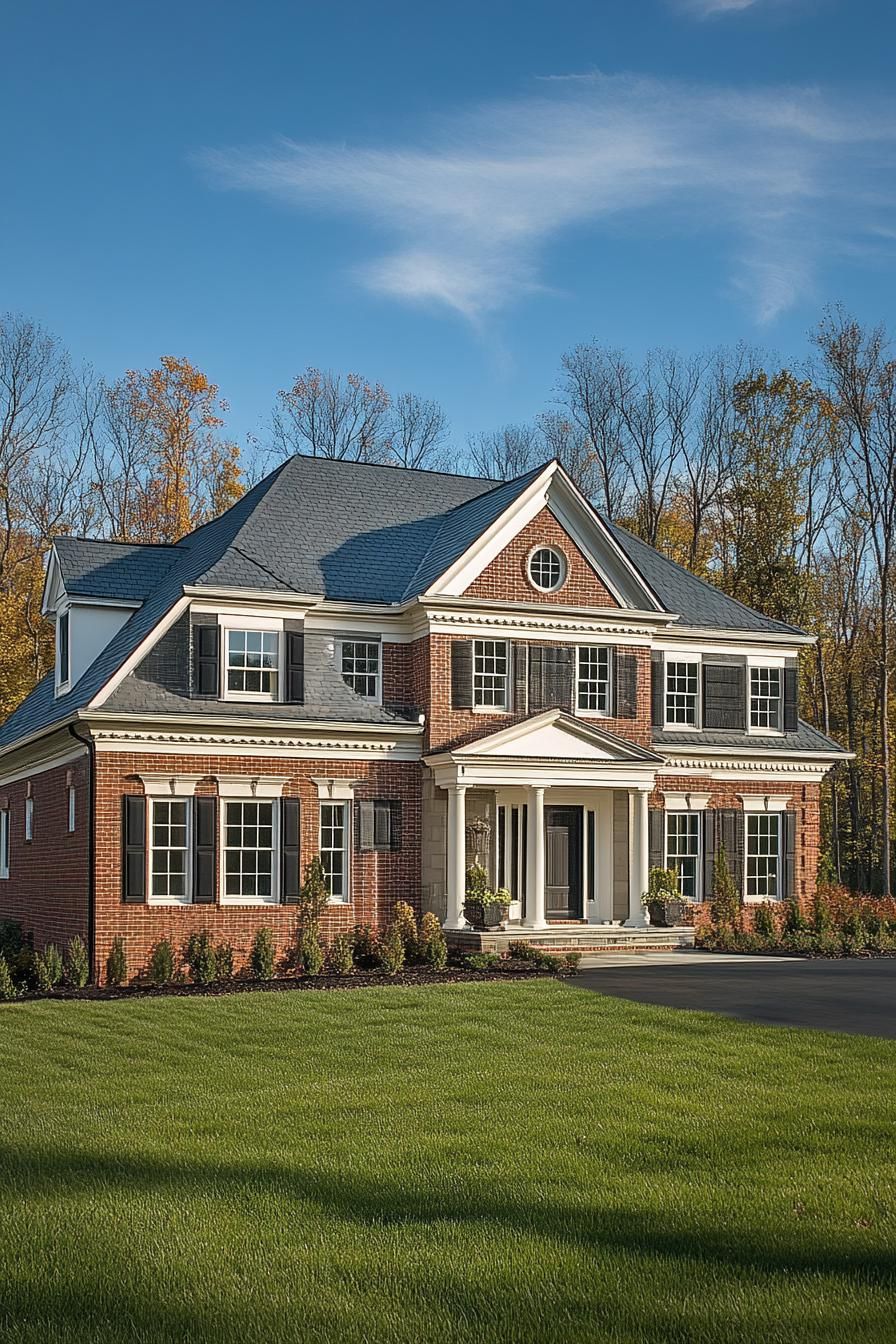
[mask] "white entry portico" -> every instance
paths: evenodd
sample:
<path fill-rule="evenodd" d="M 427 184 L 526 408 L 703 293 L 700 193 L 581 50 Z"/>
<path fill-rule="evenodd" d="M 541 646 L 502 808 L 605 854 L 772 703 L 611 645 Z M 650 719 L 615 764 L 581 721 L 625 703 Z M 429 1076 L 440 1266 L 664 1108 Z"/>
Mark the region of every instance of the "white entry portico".
<path fill-rule="evenodd" d="M 447 792 L 446 857 L 446 929 L 458 930 L 467 927 L 463 912 L 468 855 L 468 796 L 489 793 L 500 825 L 489 855 L 492 880 L 509 888 L 514 901 L 509 917 L 532 930 L 548 928 L 550 911 L 546 904 L 546 860 L 549 878 L 552 855 L 545 848 L 563 840 L 562 828 L 550 824 L 565 815 L 584 817 L 578 840 L 583 884 L 581 917 L 595 923 L 623 922 L 629 927 L 644 927 L 646 921 L 642 905 L 649 874 L 648 797 L 664 758 L 651 750 L 607 732 L 592 721 L 578 719 L 560 710 L 550 710 L 458 748 L 426 757 L 436 787 Z M 619 910 L 620 881 L 624 882 L 624 910 Z"/>

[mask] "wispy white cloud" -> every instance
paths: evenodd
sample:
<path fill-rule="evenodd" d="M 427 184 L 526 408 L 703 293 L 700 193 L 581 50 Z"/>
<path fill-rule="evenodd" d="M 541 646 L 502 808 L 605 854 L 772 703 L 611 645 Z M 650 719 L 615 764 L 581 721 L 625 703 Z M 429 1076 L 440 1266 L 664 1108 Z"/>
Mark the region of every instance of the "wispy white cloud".
<path fill-rule="evenodd" d="M 801 0 L 671 0 L 676 7 L 699 18 L 710 18 L 720 15 L 737 13 L 756 8 L 796 8 Z"/>
<path fill-rule="evenodd" d="M 660 240 L 671 233 L 719 238 L 730 254 L 730 281 L 762 321 L 770 321 L 812 289 L 817 268 L 827 253 L 860 249 L 873 235 L 876 248 L 892 218 L 896 113 L 892 104 L 854 98 L 843 104 L 809 88 L 745 91 L 710 89 L 641 78 L 593 74 L 540 81 L 534 94 L 447 116 L 415 146 L 363 147 L 302 144 L 286 141 L 258 151 L 219 150 L 203 153 L 201 161 L 218 185 L 276 196 L 302 209 L 361 215 L 372 232 L 392 239 L 390 249 L 359 267 L 355 278 L 370 291 L 408 302 L 437 302 L 474 322 L 544 285 L 540 269 L 546 247 L 566 230 L 634 219 Z M 612 240 L 605 229 L 603 244 L 611 255 Z"/>

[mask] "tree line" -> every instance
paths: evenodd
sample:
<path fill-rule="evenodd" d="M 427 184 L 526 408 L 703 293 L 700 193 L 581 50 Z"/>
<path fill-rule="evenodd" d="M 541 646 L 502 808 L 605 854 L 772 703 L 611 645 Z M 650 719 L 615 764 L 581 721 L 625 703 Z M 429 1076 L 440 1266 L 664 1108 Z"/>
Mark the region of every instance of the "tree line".
<path fill-rule="evenodd" d="M 293 452 L 507 479 L 556 456 L 599 511 L 746 605 L 816 634 L 818 643 L 802 657 L 803 707 L 810 721 L 856 753 L 833 773 L 825 793 L 823 862 L 827 875 L 860 890 L 891 892 L 894 567 L 896 563 L 896 364 L 885 329 L 863 327 L 838 307 L 824 313 L 801 365 L 786 367 L 745 344 L 694 355 L 659 349 L 640 359 L 592 340 L 563 354 L 551 403 L 533 420 L 472 435 L 462 449 L 452 445 L 447 417 L 438 403 L 408 392 L 397 396 L 361 376 L 307 368 L 276 396 L 267 431 L 241 449 L 225 433 L 227 406 L 217 385 L 186 359 L 166 355 L 155 369 L 127 371 L 113 383 L 75 365 L 61 344 L 27 317 L 0 317 L 0 711 L 8 714 L 52 664 L 52 632 L 39 614 L 44 556 L 54 536 L 74 534 L 137 542 L 174 541 L 231 504 L 262 473 Z"/>

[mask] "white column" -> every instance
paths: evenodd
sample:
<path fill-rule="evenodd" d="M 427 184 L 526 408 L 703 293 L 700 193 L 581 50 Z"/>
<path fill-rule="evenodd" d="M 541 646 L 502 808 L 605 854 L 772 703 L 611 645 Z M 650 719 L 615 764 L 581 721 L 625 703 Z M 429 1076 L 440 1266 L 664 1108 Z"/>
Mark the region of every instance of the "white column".
<path fill-rule="evenodd" d="M 648 793 L 644 790 L 638 790 L 630 794 L 629 833 L 630 888 L 629 897 L 629 917 L 625 922 L 625 927 L 647 927 L 649 923 L 646 911 L 642 904 L 642 895 L 647 889 L 649 873 L 648 811 Z"/>
<path fill-rule="evenodd" d="M 465 801 L 466 785 L 456 784 L 448 787 L 447 832 L 447 905 L 445 925 L 446 929 L 462 929 L 467 927 L 463 909 L 465 893 L 466 869 Z"/>
<path fill-rule="evenodd" d="M 543 929 L 547 927 L 545 915 L 545 844 L 544 821 L 544 787 L 536 786 L 528 789 L 527 911 L 525 925 L 534 929 Z"/>
<path fill-rule="evenodd" d="M 597 793 L 596 859 L 597 867 L 597 916 L 599 922 L 612 922 L 614 917 L 614 796 L 611 790 L 603 789 Z"/>

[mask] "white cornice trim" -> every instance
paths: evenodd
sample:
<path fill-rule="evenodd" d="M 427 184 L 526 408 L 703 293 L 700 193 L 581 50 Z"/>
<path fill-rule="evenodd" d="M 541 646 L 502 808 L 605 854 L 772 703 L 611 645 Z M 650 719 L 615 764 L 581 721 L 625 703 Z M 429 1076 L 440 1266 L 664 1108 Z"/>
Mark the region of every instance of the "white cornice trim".
<path fill-rule="evenodd" d="M 732 630 L 709 627 L 687 626 L 678 623 L 670 633 L 670 638 L 678 643 L 684 640 L 704 646 L 716 643 L 748 645 L 751 649 L 757 646 L 771 645 L 776 648 L 790 646 L 795 648 L 814 645 L 817 641 L 817 636 L 800 632 L 782 632 L 755 630 Z M 665 647 L 665 636 L 658 636 L 658 647 Z"/>
<path fill-rule="evenodd" d="M 594 636 L 597 642 L 619 642 L 648 645 L 652 642 L 653 625 L 619 619 L 607 613 L 591 618 L 555 615 L 547 608 L 543 614 L 506 614 L 469 611 L 431 609 L 428 614 L 427 628 L 430 633 L 449 634 L 464 634 L 474 630 L 483 635 L 513 636 L 524 635 L 528 638 L 550 640 L 562 636 L 587 639 Z"/>
<path fill-rule="evenodd" d="M 324 595 L 320 593 L 313 594 L 297 592 L 285 586 L 277 590 L 257 590 L 250 588 L 225 587 L 184 584 L 182 593 L 193 598 L 235 602 L 245 601 L 266 604 L 272 603 L 280 605 L 287 604 L 293 607 L 307 608 L 321 603 Z"/>
<path fill-rule="evenodd" d="M 381 737 L 377 738 L 335 734 L 317 736 L 248 734 L 128 729 L 95 729 L 93 733 L 97 752 L 119 754 L 149 752 L 153 754 L 244 758 L 250 756 L 315 761 L 331 759 L 366 760 L 419 761 L 421 757 L 421 739 Z"/>

